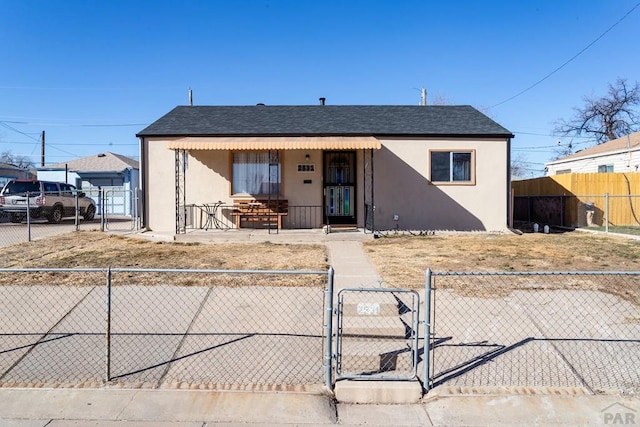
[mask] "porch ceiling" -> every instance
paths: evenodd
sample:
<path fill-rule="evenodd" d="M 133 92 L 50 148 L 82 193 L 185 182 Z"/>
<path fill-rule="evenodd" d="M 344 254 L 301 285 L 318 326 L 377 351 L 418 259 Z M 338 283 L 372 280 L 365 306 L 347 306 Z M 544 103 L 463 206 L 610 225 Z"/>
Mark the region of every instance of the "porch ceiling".
<path fill-rule="evenodd" d="M 306 150 L 316 149 L 331 150 L 364 149 L 381 149 L 381 143 L 377 138 L 370 136 L 354 137 L 329 136 L 325 137 L 186 137 L 167 142 L 168 149 L 193 150 Z"/>

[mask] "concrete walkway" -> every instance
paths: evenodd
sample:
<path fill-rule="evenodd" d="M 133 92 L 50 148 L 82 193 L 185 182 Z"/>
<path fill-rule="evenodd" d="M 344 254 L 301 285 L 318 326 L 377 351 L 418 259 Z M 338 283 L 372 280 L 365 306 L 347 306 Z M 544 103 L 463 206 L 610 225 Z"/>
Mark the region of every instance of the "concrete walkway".
<path fill-rule="evenodd" d="M 92 389 L 70 388 L 0 388 L 0 427 L 34 427 L 91 426 L 106 427 L 126 425 L 135 427 L 168 426 L 198 427 L 216 425 L 383 425 L 406 426 L 510 426 L 533 425 L 548 426 L 581 425 L 589 426 L 610 425 L 640 425 L 640 398 L 632 396 L 608 395 L 592 395 L 582 390 L 551 389 L 527 391 L 502 389 L 449 390 L 443 387 L 433 390 L 419 402 L 405 405 L 349 404 L 337 402 L 327 394 L 275 392 L 212 391 L 187 389 L 126 389 L 105 387 Z M 336 269 L 335 284 L 337 289 L 352 287 L 381 287 L 382 279 L 362 249 L 362 241 L 373 237 L 362 233 L 338 233 L 326 235 L 319 233 L 281 233 L 277 235 L 253 233 L 216 233 L 214 237 L 220 241 L 266 241 L 289 243 L 325 243 L 329 251 L 329 263 Z M 193 233 L 176 239 L 182 241 L 211 241 L 212 233 L 202 234 Z M 144 233 L 144 238 L 174 240 L 170 237 Z"/>
<path fill-rule="evenodd" d="M 335 289 L 354 288 L 364 287 L 365 288 L 377 288 L 382 286 L 383 280 L 367 255 L 363 252 L 362 242 L 358 241 L 327 241 L 325 244 L 329 253 L 329 264 L 335 269 L 334 282 Z"/>

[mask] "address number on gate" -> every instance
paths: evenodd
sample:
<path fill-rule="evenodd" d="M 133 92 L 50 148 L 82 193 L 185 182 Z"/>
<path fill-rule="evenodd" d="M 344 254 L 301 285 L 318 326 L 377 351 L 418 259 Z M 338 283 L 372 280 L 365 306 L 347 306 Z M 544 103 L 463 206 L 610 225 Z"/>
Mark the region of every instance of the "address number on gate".
<path fill-rule="evenodd" d="M 360 315 L 379 315 L 380 313 L 380 304 L 378 303 L 358 303 L 357 306 L 357 314 Z"/>

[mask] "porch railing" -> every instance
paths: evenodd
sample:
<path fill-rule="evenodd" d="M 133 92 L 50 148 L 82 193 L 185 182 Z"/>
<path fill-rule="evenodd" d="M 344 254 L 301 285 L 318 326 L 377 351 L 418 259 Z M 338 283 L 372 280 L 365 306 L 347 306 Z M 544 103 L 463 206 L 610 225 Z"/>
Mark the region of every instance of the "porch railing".
<path fill-rule="evenodd" d="M 186 216 L 185 224 L 187 229 L 219 229 L 226 230 L 236 228 L 235 221 L 233 214 L 234 208 L 233 204 L 210 203 L 212 204 L 190 204 L 185 206 Z M 310 229 L 323 227 L 323 208 L 319 205 L 288 205 L 288 215 L 284 216 L 282 222 L 283 229 Z"/>

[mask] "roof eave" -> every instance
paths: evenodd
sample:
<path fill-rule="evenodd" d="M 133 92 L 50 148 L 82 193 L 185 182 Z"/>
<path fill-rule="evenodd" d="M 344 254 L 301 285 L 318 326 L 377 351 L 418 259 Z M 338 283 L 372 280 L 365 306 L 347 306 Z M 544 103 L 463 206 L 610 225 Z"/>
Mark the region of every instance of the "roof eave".
<path fill-rule="evenodd" d="M 378 138 L 396 138 L 405 137 L 428 138 L 467 138 L 471 137 L 480 138 L 514 138 L 515 135 L 508 133 L 433 133 L 426 134 L 400 133 L 389 134 L 375 133 L 278 133 L 268 134 L 264 133 L 258 134 L 232 134 L 192 133 L 184 133 L 162 134 L 158 133 L 146 134 L 140 133 L 135 136 L 139 138 L 161 138 L 208 137 L 235 137 L 239 138 L 246 137 L 312 137 L 326 137 L 349 136 L 357 137 L 370 136 Z"/>
<path fill-rule="evenodd" d="M 560 164 L 583 160 L 594 159 L 613 155 L 626 154 L 626 153 L 640 151 L 640 146 L 636 146 L 628 149 L 620 149 L 613 151 L 604 152 L 584 155 L 580 156 L 573 157 L 573 156 L 561 159 L 555 160 L 551 162 L 546 163 L 546 165 L 551 165 Z"/>

